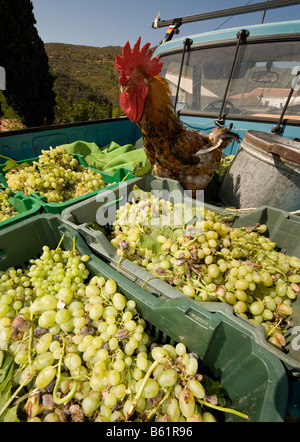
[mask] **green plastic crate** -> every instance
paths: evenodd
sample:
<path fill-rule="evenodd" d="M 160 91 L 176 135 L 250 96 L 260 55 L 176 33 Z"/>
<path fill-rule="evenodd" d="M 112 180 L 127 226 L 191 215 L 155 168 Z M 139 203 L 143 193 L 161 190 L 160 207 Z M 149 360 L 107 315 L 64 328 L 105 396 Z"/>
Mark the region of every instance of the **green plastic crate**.
<path fill-rule="evenodd" d="M 169 195 L 181 188 L 176 181 L 156 178 L 149 176 L 134 179 L 115 188 L 110 192 L 105 192 L 100 195 L 78 204 L 62 212 L 63 220 L 79 231 L 93 251 L 131 280 L 144 287 L 148 290 L 158 295 L 167 293 L 170 299 L 186 297 L 182 292 L 171 286 L 128 259 L 123 259 L 120 263 L 120 258 L 104 234 L 100 231 L 94 230 L 87 225 L 91 222 L 96 222 L 98 218 L 104 219 L 108 212 L 112 216 L 115 208 L 127 201 L 127 197 L 135 184 L 145 191 L 158 191 L 162 196 L 164 191 Z M 300 256 L 300 219 L 296 216 L 290 216 L 285 212 L 265 206 L 249 213 L 235 216 L 231 222 L 234 227 L 245 227 L 252 226 L 259 222 L 268 225 L 268 236 L 289 254 Z M 285 363 L 286 368 L 300 372 L 300 352 L 297 345 L 293 345 L 292 341 L 296 336 L 292 334 L 300 323 L 300 297 L 293 302 L 293 314 L 291 318 L 296 328 L 290 326 L 285 336 L 287 344 L 282 352 L 265 340 L 265 332 L 262 325 L 257 326 L 240 315 L 236 314 L 231 306 L 225 303 L 217 302 L 200 302 L 189 299 L 192 304 L 197 303 L 205 310 L 213 312 L 221 312 L 241 327 L 246 323 L 254 329 L 258 340 L 264 343 L 267 349 Z M 209 204 L 205 204 L 205 208 L 228 217 L 238 212 L 223 209 Z M 202 203 L 187 197 L 184 201 L 187 205 L 201 205 Z"/>
<path fill-rule="evenodd" d="M 107 189 L 119 184 L 123 179 L 128 180 L 132 179 L 134 175 L 131 175 L 127 169 L 122 168 L 117 171 L 112 175 L 98 169 L 93 168 L 88 166 L 83 156 L 76 154 L 72 154 L 78 161 L 80 165 L 101 174 L 103 180 L 107 186 L 103 189 L 97 190 L 67 201 L 59 203 L 52 202 L 48 202 L 46 197 L 41 196 L 38 192 L 35 192 L 30 195 L 30 197 L 35 198 L 43 208 L 46 213 L 50 213 L 59 214 L 65 209 L 70 206 L 95 195 Z M 6 187 L 8 187 L 3 170 L 4 164 L 0 165 L 0 182 Z M 26 162 L 30 164 L 34 161 L 38 161 L 38 157 L 29 159 L 16 162 L 19 164 Z"/>
<path fill-rule="evenodd" d="M 21 221 L 37 214 L 42 211 L 42 207 L 40 203 L 34 198 L 28 197 L 23 194 L 19 192 L 12 192 L 12 196 L 8 200 L 18 213 L 18 215 L 13 216 L 6 220 L 0 222 L 0 229 L 6 228 L 6 227 Z M 1 193 L 1 188 L 0 191 Z"/>
<path fill-rule="evenodd" d="M 284 420 L 286 410 L 288 393 L 288 382 L 286 372 L 282 363 L 257 342 L 251 330 L 242 329 L 220 313 L 211 313 L 203 310 L 183 297 L 171 300 L 167 295 L 156 296 L 143 289 L 115 270 L 93 254 L 79 233 L 64 222 L 60 216 L 45 213 L 12 226 L 0 233 L 0 271 L 12 266 L 24 266 L 33 258 L 41 255 L 43 246 L 47 245 L 55 249 L 63 234 L 65 235 L 61 248 L 73 248 L 73 238 L 76 237 L 76 244 L 80 253 L 91 255 L 87 265 L 91 275 L 101 275 L 108 279 L 114 279 L 118 285 L 118 290 L 128 298 L 136 302 L 138 311 L 147 322 L 151 334 L 158 344 L 184 342 L 189 352 L 195 352 L 214 378 L 220 381 L 231 401 L 231 407 L 247 413 L 251 422 L 280 422 Z M 246 421 L 227 412 L 225 416 L 227 421 Z"/>

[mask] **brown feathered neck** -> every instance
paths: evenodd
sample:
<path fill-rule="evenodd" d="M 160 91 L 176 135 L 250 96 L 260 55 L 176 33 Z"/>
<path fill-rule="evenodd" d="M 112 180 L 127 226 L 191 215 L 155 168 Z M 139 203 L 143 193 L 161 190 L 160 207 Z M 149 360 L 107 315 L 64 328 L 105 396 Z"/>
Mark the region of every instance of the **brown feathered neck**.
<path fill-rule="evenodd" d="M 145 101 L 143 114 L 141 119 L 138 123 L 142 131 L 143 135 L 151 136 L 155 136 L 155 132 L 161 136 L 165 135 L 169 137 L 178 135 L 183 129 L 183 127 L 179 119 L 175 114 L 173 108 L 170 89 L 168 81 L 163 77 L 155 76 L 153 77 L 148 77 L 149 87 L 149 91 Z"/>

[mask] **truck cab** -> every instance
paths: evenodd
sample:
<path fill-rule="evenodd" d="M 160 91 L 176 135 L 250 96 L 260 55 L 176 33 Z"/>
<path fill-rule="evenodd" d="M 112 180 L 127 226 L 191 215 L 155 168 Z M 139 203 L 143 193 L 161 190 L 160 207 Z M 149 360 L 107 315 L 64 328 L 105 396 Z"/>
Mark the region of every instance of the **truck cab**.
<path fill-rule="evenodd" d="M 255 130 L 277 134 L 290 139 L 299 139 L 300 109 L 300 20 L 295 21 L 254 25 L 243 28 L 235 28 L 192 35 L 187 39 L 183 37 L 164 42 L 157 47 L 154 56 L 159 55 L 163 64 L 162 75 L 169 80 L 175 108 L 182 121 L 189 127 L 208 132 L 216 125 L 232 125 L 242 141 L 246 131 Z M 235 142 L 230 144 L 225 152 L 227 154 L 235 154 L 239 145 Z"/>

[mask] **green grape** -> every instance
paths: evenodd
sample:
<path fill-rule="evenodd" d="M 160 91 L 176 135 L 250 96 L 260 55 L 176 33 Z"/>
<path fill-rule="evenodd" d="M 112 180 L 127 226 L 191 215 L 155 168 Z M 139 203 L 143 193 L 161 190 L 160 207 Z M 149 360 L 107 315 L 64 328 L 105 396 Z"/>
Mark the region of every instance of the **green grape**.
<path fill-rule="evenodd" d="M 233 306 L 234 311 L 239 314 L 241 314 L 246 312 L 248 308 L 247 304 L 243 301 L 237 301 Z"/>
<path fill-rule="evenodd" d="M 249 287 L 249 282 L 244 279 L 240 279 L 235 282 L 235 288 L 238 290 L 243 290 L 243 291 L 248 289 Z"/>
<path fill-rule="evenodd" d="M 196 373 L 198 369 L 198 363 L 197 359 L 192 357 L 193 358 L 189 358 L 185 367 L 186 374 L 188 375 L 192 375 Z"/>
<path fill-rule="evenodd" d="M 271 321 L 273 318 L 273 313 L 272 311 L 268 309 L 264 309 L 262 313 L 264 319 L 268 321 Z"/>
<path fill-rule="evenodd" d="M 143 357 L 138 357 L 136 363 L 138 368 L 143 371 L 146 371 L 148 367 L 148 361 L 147 357 L 141 356 Z"/>
<path fill-rule="evenodd" d="M 159 390 L 159 385 L 157 381 L 151 378 L 148 378 L 146 382 L 142 393 L 142 397 L 146 399 L 149 399 L 156 396 L 158 394 Z"/>
<path fill-rule="evenodd" d="M 162 387 L 164 388 L 173 387 L 177 381 L 178 377 L 178 376 L 177 372 L 173 369 L 166 369 L 159 375 L 158 380 L 158 384 Z"/>
<path fill-rule="evenodd" d="M 39 316 L 38 322 L 39 326 L 43 328 L 47 328 L 54 324 L 55 322 L 56 312 L 53 310 L 49 310 L 44 312 Z"/>
<path fill-rule="evenodd" d="M 179 397 L 179 405 L 181 412 L 185 418 L 189 418 L 190 417 L 194 414 L 195 410 L 195 402 L 194 397 L 191 391 L 187 389 L 183 389 L 180 394 Z"/>
<path fill-rule="evenodd" d="M 117 399 L 121 399 L 121 400 L 125 397 L 126 393 L 126 385 L 121 383 L 120 383 L 114 387 L 114 393 L 117 398 Z"/>
<path fill-rule="evenodd" d="M 300 274 L 291 274 L 293 275 L 289 275 L 288 280 L 293 283 L 299 284 L 300 282 Z"/>
<path fill-rule="evenodd" d="M 113 338 L 110 338 L 108 342 L 109 348 L 111 351 L 115 351 L 119 347 L 119 343 L 117 338 L 115 337 L 111 337 Z"/>
<path fill-rule="evenodd" d="M 235 292 L 235 297 L 240 301 L 247 301 L 248 297 L 247 293 L 245 291 L 241 290 L 238 290 L 238 288 Z"/>
<path fill-rule="evenodd" d="M 115 394 L 113 393 L 109 393 L 105 396 L 104 401 L 104 403 L 106 407 L 110 409 L 114 407 L 115 406 L 117 402 L 117 398 Z"/>
<path fill-rule="evenodd" d="M 74 320 L 71 316 L 70 319 L 63 323 L 59 325 L 57 323 L 57 326 L 60 326 L 61 330 L 62 330 L 66 333 L 71 332 L 74 328 Z"/>
<path fill-rule="evenodd" d="M 125 361 L 122 359 L 118 359 L 114 362 L 113 367 L 114 369 L 119 372 L 123 372 L 125 369 L 125 365 L 126 367 Z"/>
<path fill-rule="evenodd" d="M 121 379 L 120 374 L 117 370 L 113 369 L 107 373 L 107 377 L 110 384 L 113 385 L 117 385 L 120 381 Z"/>
<path fill-rule="evenodd" d="M 66 304 L 69 304 L 73 299 L 73 293 L 71 289 L 66 287 L 64 287 L 60 289 L 58 293 L 58 299 Z"/>
<path fill-rule="evenodd" d="M 263 311 L 264 309 L 264 305 L 262 301 L 254 301 L 254 302 L 250 304 L 249 309 L 252 314 L 256 316 L 256 315 L 260 315 Z"/>
<path fill-rule="evenodd" d="M 105 284 L 104 287 L 105 293 L 111 296 L 112 295 L 116 292 L 117 288 L 117 285 L 115 281 L 111 279 L 108 279 Z"/>
<path fill-rule="evenodd" d="M 47 351 L 43 353 L 38 354 L 33 363 L 33 367 L 34 369 L 39 371 L 46 367 L 50 366 L 53 364 L 54 360 L 53 354 L 49 351 Z"/>
<path fill-rule="evenodd" d="M 60 325 L 66 323 L 71 318 L 71 314 L 69 310 L 65 309 L 61 309 L 57 311 L 55 317 L 55 322 Z"/>
<path fill-rule="evenodd" d="M 296 268 L 296 269 L 300 269 L 300 258 L 296 257 L 297 256 L 292 256 L 290 259 L 290 263 L 289 261 L 290 266 Z"/>
<path fill-rule="evenodd" d="M 122 311 L 126 307 L 126 303 L 127 301 L 125 297 L 125 296 L 120 293 L 114 293 L 113 298 L 112 296 L 112 301 L 114 306 L 118 311 Z"/>
<path fill-rule="evenodd" d="M 56 375 L 56 368 L 53 366 L 47 366 L 41 370 L 37 376 L 35 381 L 37 388 L 42 389 L 40 388 L 44 388 L 52 382 Z"/>
<path fill-rule="evenodd" d="M 212 278 L 217 278 L 219 276 L 220 272 L 219 266 L 215 264 L 210 264 L 207 269 L 209 274 Z"/>
<path fill-rule="evenodd" d="M 274 299 L 270 296 L 264 296 L 263 301 L 266 308 L 272 312 L 276 311 L 277 305 Z"/>
<path fill-rule="evenodd" d="M 92 305 L 92 306 L 89 311 L 89 317 L 93 320 L 99 319 L 102 316 L 104 309 L 103 305 L 99 303 L 100 304 L 96 304 Z"/>
<path fill-rule="evenodd" d="M 67 307 L 73 317 L 78 318 L 83 316 L 84 314 L 84 305 L 79 301 L 71 301 L 73 302 L 69 303 Z"/>
<path fill-rule="evenodd" d="M 130 320 L 125 323 L 125 328 L 129 331 L 131 332 L 135 330 L 136 328 L 136 322 L 134 320 Z"/>
<path fill-rule="evenodd" d="M 83 399 L 82 404 L 82 410 L 84 414 L 84 415 L 89 416 L 93 414 L 99 406 L 100 404 L 101 399 L 101 395 L 99 392 L 95 391 L 96 392 L 91 392 L 87 397 Z"/>
<path fill-rule="evenodd" d="M 28 359 L 28 355 L 27 351 L 21 351 L 23 350 L 19 351 L 15 354 L 14 360 L 18 365 L 26 363 Z"/>
<path fill-rule="evenodd" d="M 135 368 L 134 369 L 132 375 L 135 380 L 137 381 L 141 379 L 142 379 L 143 375 L 143 373 L 141 369 L 137 367 Z"/>
<path fill-rule="evenodd" d="M 100 290 L 96 285 L 88 284 L 85 289 L 85 293 L 87 297 L 94 296 L 98 296 L 100 294 Z"/>
<path fill-rule="evenodd" d="M 188 387 L 189 389 L 196 398 L 200 399 L 204 398 L 204 397 L 206 394 L 205 390 L 202 385 L 198 380 L 194 379 L 193 379 L 189 381 Z"/>
<path fill-rule="evenodd" d="M 202 415 L 202 421 L 205 422 L 216 422 L 216 418 L 209 412 L 204 412 Z"/>
<path fill-rule="evenodd" d="M 76 370 L 77 369 L 81 366 L 82 361 L 80 355 L 79 355 L 75 353 L 68 353 L 65 358 L 64 360 L 64 364 L 72 371 Z"/>
<path fill-rule="evenodd" d="M 286 283 L 277 283 L 276 286 L 276 290 L 275 288 L 276 293 L 278 296 L 283 297 L 286 295 L 287 291 L 287 287 Z"/>
<path fill-rule="evenodd" d="M 171 398 L 168 403 L 166 413 L 168 416 L 170 422 L 179 422 L 179 420 L 181 413 L 179 406 L 178 400 L 175 398 Z"/>
<path fill-rule="evenodd" d="M 192 286 L 186 285 L 182 288 L 182 292 L 189 297 L 194 297 L 195 295 L 195 290 Z"/>
<path fill-rule="evenodd" d="M 167 350 L 161 347 L 157 346 L 153 348 L 151 353 L 154 360 L 161 362 L 167 361 L 169 358 L 169 354 Z M 176 352 L 177 350 L 177 346 L 176 347 Z M 180 344 L 176 344 L 178 345 Z"/>
<path fill-rule="evenodd" d="M 180 356 L 184 355 L 186 352 L 186 348 L 185 344 L 181 343 L 178 343 L 175 348 L 177 355 Z"/>

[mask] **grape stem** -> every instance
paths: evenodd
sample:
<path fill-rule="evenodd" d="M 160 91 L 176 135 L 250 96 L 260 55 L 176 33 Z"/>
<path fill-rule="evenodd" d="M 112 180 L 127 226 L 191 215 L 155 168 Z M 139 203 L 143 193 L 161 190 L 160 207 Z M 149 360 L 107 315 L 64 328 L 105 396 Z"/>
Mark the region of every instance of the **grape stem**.
<path fill-rule="evenodd" d="M 122 180 L 121 182 L 127 181 L 125 180 L 129 177 L 127 176 L 134 175 L 134 173 L 132 172 L 128 172 Z"/>
<path fill-rule="evenodd" d="M 135 407 L 137 403 L 140 398 L 145 386 L 147 381 L 151 374 L 159 363 L 156 359 L 149 368 L 146 373 L 138 391 L 136 394 L 128 411 L 125 419 L 127 422 L 129 418 L 130 418 L 134 411 Z"/>
<path fill-rule="evenodd" d="M 61 369 L 63 357 L 64 355 L 65 341 L 63 338 L 63 351 L 58 364 L 58 373 L 55 385 L 53 391 L 53 399 L 56 404 L 59 405 L 68 403 L 73 397 L 75 394 L 78 386 L 78 382 L 74 382 L 73 386 L 68 394 L 61 398 L 60 399 L 57 395 L 57 390 L 59 386 L 61 378 Z"/>
<path fill-rule="evenodd" d="M 119 271 L 119 267 L 123 258 L 124 252 L 123 250 L 122 253 L 118 262 L 117 269 L 117 271 Z"/>
<path fill-rule="evenodd" d="M 236 415 L 245 419 L 249 419 L 248 415 L 245 414 L 236 410 L 225 407 L 217 406 L 219 405 L 214 405 L 201 399 L 198 399 L 198 402 L 202 405 L 218 410 L 225 412 L 231 413 Z"/>
<path fill-rule="evenodd" d="M 28 359 L 30 371 L 30 372 L 34 371 L 32 369 L 32 357 L 31 359 L 32 353 L 32 349 L 33 331 L 33 327 L 32 322 L 33 316 L 31 313 L 31 319 L 30 317 L 31 323 L 31 325 L 29 331 L 29 338 L 28 355 Z"/>
<path fill-rule="evenodd" d="M 153 408 L 147 417 L 147 421 L 149 421 L 159 408 L 165 401 L 169 396 L 171 392 L 173 387 L 169 387 L 166 392 L 165 394 L 161 400 L 154 409 Z"/>
<path fill-rule="evenodd" d="M 0 411 L 0 418 L 7 408 L 23 388 L 24 386 L 28 384 L 28 380 L 29 381 L 34 377 L 35 373 L 36 372 L 34 372 L 27 376 L 26 378 L 15 391 L 4 405 Z"/>
<path fill-rule="evenodd" d="M 2 155 L 0 155 L 0 157 L 5 159 L 8 160 L 15 162 L 17 166 L 17 162 L 13 159 L 9 157 Z"/>
<path fill-rule="evenodd" d="M 62 243 L 65 236 L 64 234 L 63 234 L 60 240 L 58 246 L 57 244 L 56 252 L 60 247 L 60 246 Z"/>
<path fill-rule="evenodd" d="M 73 253 L 75 257 L 76 254 L 76 238 L 74 235 L 73 240 Z"/>

